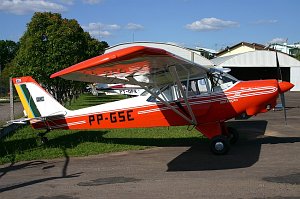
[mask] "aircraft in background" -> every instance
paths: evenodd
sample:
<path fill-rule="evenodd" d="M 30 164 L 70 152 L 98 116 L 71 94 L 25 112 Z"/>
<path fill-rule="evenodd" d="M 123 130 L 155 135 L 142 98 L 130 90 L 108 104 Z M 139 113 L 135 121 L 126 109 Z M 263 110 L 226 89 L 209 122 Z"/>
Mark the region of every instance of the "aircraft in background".
<path fill-rule="evenodd" d="M 145 90 L 140 88 L 140 87 L 135 85 L 113 84 L 96 83 L 91 85 L 91 91 L 93 95 L 103 94 L 108 95 L 126 95 L 130 97 L 138 96 L 142 94 Z"/>
<path fill-rule="evenodd" d="M 226 121 L 242 114 L 250 116 L 266 112 L 275 107 L 277 98 L 280 94 L 284 108 L 285 104 L 283 94 L 293 87 L 292 83 L 275 80 L 240 81 L 226 73 L 213 67 L 205 67 L 177 56 L 165 50 L 142 46 L 132 46 L 101 55 L 77 64 L 51 75 L 51 78 L 60 77 L 69 80 L 88 82 L 100 82 L 108 84 L 125 84 L 136 85 L 146 91 L 140 96 L 77 110 L 68 110 L 61 105 L 34 80 L 30 77 L 20 77 L 12 79 L 28 117 L 18 122 L 30 121 L 33 128 L 47 130 L 41 135 L 42 141 L 47 142 L 45 134 L 54 129 L 101 129 L 124 128 L 146 128 L 170 126 L 181 126 L 190 125 L 211 140 L 210 149 L 215 154 L 226 154 L 229 150 L 231 145 L 237 141 L 239 136 L 235 129 L 226 127 Z"/>

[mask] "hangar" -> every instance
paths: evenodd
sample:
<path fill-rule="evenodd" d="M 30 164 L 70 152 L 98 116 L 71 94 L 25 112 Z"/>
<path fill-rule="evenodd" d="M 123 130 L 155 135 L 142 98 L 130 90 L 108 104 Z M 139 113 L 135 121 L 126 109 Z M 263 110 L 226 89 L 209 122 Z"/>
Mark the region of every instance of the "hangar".
<path fill-rule="evenodd" d="M 218 57 L 211 60 L 215 66 L 219 67 L 230 68 L 231 70 L 230 74 L 241 80 L 269 79 L 276 79 L 277 75 L 276 60 L 276 52 L 267 50 L 258 50 L 237 54 L 222 57 Z M 281 68 L 283 80 L 288 81 L 294 84 L 295 86 L 291 91 L 300 91 L 300 61 L 284 53 L 278 52 L 278 56 L 279 64 Z"/>

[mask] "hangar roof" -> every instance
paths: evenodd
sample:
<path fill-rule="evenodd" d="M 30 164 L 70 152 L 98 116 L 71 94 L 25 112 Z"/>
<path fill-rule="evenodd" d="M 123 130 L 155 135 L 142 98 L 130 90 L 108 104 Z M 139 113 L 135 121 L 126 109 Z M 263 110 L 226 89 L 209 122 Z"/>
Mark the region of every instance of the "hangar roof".
<path fill-rule="evenodd" d="M 258 51 L 253 51 L 239 54 L 222 57 L 218 57 L 211 60 L 216 66 L 221 67 L 276 67 L 276 52 L 274 51 L 260 50 Z M 286 54 L 278 52 L 278 58 L 280 66 L 281 67 L 300 67 L 300 61 Z"/>
<path fill-rule="evenodd" d="M 200 54 L 200 52 L 182 47 L 172 44 L 168 43 L 152 42 L 133 42 L 131 43 L 124 43 L 113 46 L 106 49 L 105 52 L 106 53 L 116 50 L 132 46 L 144 46 L 156 48 L 160 48 L 172 53 L 178 56 L 201 65 L 207 67 L 212 67 L 214 64 L 208 59 L 204 57 Z"/>

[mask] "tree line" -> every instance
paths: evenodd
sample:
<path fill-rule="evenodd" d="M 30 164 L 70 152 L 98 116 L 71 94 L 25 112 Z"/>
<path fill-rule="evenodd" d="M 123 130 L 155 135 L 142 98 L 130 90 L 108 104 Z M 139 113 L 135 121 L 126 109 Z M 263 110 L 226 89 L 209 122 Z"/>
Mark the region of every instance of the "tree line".
<path fill-rule="evenodd" d="M 78 96 L 82 92 L 86 85 L 85 83 L 66 80 L 59 78 L 50 79 L 50 75 L 65 68 L 90 58 L 104 53 L 104 49 L 108 47 L 107 41 L 99 41 L 91 37 L 88 32 L 85 32 L 76 20 L 63 18 L 60 14 L 48 12 L 38 12 L 33 15 L 31 20 L 27 25 L 27 29 L 18 42 L 10 41 L 0 41 L 0 62 L 1 66 L 0 89 L 4 89 L 8 83 L 9 76 L 15 77 L 22 76 L 31 76 L 35 79 L 60 102 L 65 103 Z"/>

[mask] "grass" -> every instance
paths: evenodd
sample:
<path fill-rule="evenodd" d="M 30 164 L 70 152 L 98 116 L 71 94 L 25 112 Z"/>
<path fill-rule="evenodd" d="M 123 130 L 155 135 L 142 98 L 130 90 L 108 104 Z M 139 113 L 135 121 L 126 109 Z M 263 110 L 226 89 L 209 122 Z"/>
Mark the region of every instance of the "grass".
<path fill-rule="evenodd" d="M 140 150 L 152 147 L 162 146 L 166 147 L 171 146 L 189 146 L 198 142 L 202 137 L 196 130 L 188 131 L 186 127 L 172 127 L 140 129 L 118 129 L 101 131 L 97 130 L 78 131 L 62 130 L 53 130 L 46 136 L 49 138 L 49 142 L 43 145 L 37 136 L 38 133 L 44 131 L 37 131 L 28 126 L 19 130 L 13 134 L 0 141 L 0 164 L 9 163 L 13 163 L 26 160 L 49 159 L 67 156 L 84 156 L 112 152 L 134 150 Z M 75 109 L 115 100 L 122 99 L 122 96 L 105 96 L 97 97 L 89 95 L 82 95 L 70 108 Z"/>

